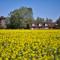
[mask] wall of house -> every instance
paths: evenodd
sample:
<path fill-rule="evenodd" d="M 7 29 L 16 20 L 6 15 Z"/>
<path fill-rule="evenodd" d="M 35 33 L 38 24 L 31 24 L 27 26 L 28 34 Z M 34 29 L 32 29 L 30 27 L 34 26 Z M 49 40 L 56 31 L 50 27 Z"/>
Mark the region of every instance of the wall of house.
<path fill-rule="evenodd" d="M 0 28 L 7 28 L 6 24 L 5 19 L 1 19 L 3 20 L 0 20 Z"/>

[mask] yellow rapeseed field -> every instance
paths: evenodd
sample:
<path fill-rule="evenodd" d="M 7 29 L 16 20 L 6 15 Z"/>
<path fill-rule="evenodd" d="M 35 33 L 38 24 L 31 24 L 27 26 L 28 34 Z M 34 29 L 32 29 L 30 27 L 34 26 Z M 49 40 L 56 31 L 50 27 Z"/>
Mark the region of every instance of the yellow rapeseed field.
<path fill-rule="evenodd" d="M 0 60 L 60 60 L 60 30 L 0 30 Z"/>

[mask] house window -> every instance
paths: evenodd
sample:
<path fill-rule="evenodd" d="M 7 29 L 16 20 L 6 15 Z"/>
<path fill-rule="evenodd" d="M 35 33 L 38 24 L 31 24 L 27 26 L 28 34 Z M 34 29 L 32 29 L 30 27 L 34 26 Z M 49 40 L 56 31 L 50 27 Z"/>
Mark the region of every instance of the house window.
<path fill-rule="evenodd" d="M 33 28 L 35 25 L 36 24 L 32 24 Z"/>
<path fill-rule="evenodd" d="M 45 24 L 45 27 L 49 26 L 47 25 L 49 24 Z"/>

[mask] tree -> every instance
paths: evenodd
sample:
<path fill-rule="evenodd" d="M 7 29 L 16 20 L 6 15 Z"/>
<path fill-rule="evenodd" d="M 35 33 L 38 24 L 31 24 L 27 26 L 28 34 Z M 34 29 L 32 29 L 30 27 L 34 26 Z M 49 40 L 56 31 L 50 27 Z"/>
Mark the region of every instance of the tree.
<path fill-rule="evenodd" d="M 33 16 L 32 8 L 22 7 L 20 8 L 15 10 L 9 13 L 11 14 L 9 14 L 10 20 L 10 25 L 9 23 L 10 28 L 23 28 L 27 27 L 27 24 L 29 24 L 29 26 L 30 26 L 32 22 Z"/>
<path fill-rule="evenodd" d="M 41 23 L 42 25 L 44 22 L 44 18 L 37 17 L 36 22 L 37 24 Z"/>
<path fill-rule="evenodd" d="M 45 23 L 50 24 L 48 23 L 53 23 L 53 20 L 48 18 L 47 17 Z"/>
<path fill-rule="evenodd" d="M 59 17 L 56 22 L 57 27 L 60 28 L 60 17 Z"/>
<path fill-rule="evenodd" d="M 52 19 L 46 18 L 45 23 L 46 24 L 49 26 L 47 27 L 51 29 L 55 27 L 55 24 Z"/>

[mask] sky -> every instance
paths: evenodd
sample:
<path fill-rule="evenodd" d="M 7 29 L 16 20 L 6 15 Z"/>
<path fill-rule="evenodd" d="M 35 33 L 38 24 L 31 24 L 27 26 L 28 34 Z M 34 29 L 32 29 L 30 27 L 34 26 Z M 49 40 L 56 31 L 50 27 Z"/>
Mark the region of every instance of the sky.
<path fill-rule="evenodd" d="M 33 17 L 35 18 L 39 17 L 43 18 L 47 18 L 47 17 L 52 19 L 55 20 L 60 16 L 60 0 L 0 0 L 0 16 L 8 16 L 9 13 L 15 9 L 21 8 L 22 6 L 27 7 L 29 7 L 33 9 Z"/>

